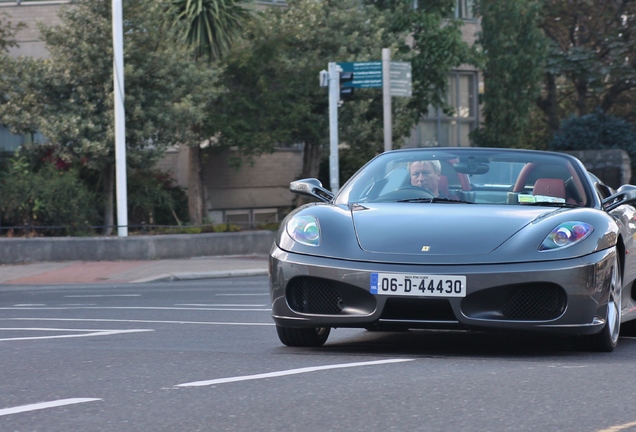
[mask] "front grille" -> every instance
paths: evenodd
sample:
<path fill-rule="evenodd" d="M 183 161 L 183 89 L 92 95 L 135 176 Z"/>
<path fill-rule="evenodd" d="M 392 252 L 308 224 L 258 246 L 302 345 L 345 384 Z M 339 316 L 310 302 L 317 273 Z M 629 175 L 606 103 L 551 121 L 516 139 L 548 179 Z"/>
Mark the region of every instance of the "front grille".
<path fill-rule="evenodd" d="M 393 298 L 392 298 L 388 298 L 386 302 L 380 320 L 428 321 L 456 321 L 456 318 L 448 300 L 442 299 Z"/>
<path fill-rule="evenodd" d="M 501 286 L 480 291 L 470 295 L 463 299 L 461 305 L 462 312 L 469 318 L 496 320 L 537 321 L 544 321 L 556 319 L 564 313 L 567 305 L 567 297 L 564 291 L 559 285 L 552 283 L 527 283 Z"/>
<path fill-rule="evenodd" d="M 544 285 L 521 287 L 515 289 L 507 299 L 503 302 L 502 309 L 503 317 L 512 320 L 549 320 L 557 318 L 564 312 L 566 303 L 564 291 L 554 285 Z"/>
<path fill-rule="evenodd" d="M 330 282 L 322 279 L 302 277 L 293 279 L 289 284 L 287 288 L 287 300 L 290 308 L 295 311 L 300 313 L 323 314 L 339 314 L 344 308 L 343 300 L 332 286 Z"/>

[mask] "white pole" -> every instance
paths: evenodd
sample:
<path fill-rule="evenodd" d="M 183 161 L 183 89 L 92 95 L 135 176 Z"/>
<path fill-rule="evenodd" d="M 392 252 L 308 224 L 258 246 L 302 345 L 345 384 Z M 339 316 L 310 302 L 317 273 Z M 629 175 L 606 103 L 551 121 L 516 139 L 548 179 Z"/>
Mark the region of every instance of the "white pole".
<path fill-rule="evenodd" d="M 329 88 L 329 116 L 330 138 L 330 154 L 329 161 L 330 183 L 330 188 L 333 193 L 337 192 L 339 188 L 339 167 L 338 144 L 338 104 L 340 97 L 340 80 L 339 67 L 336 62 L 328 62 Z"/>
<path fill-rule="evenodd" d="M 382 74 L 383 102 L 384 124 L 384 151 L 388 151 L 392 149 L 392 114 L 391 110 L 390 71 L 391 54 L 389 48 L 382 48 Z"/>
<path fill-rule="evenodd" d="M 114 98 L 115 142 L 116 182 L 117 218 L 118 236 L 123 237 L 128 237 L 127 196 L 126 159 L 125 127 L 124 92 L 123 36 L 123 23 L 122 0 L 112 0 L 113 54 Z"/>

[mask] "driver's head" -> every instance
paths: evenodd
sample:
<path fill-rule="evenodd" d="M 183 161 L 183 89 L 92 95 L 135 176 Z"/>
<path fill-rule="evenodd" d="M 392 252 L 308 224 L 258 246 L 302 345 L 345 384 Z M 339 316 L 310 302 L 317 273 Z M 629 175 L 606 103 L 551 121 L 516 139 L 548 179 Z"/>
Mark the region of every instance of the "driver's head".
<path fill-rule="evenodd" d="M 409 172 L 412 185 L 427 189 L 432 192 L 435 196 L 439 196 L 439 189 L 438 185 L 441 172 L 441 163 L 437 160 L 426 160 L 422 161 L 417 161 L 409 163 Z"/>

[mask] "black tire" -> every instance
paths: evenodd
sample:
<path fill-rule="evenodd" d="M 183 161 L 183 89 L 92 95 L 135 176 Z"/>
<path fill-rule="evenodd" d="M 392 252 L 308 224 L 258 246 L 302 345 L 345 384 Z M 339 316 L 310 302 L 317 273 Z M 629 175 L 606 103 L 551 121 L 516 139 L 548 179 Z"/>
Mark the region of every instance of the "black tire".
<path fill-rule="evenodd" d="M 585 346 L 588 350 L 598 352 L 612 352 L 617 345 L 620 332 L 622 301 L 622 281 L 619 261 L 615 254 L 612 270 L 611 283 L 608 301 L 607 303 L 606 322 L 602 330 L 598 333 L 584 337 Z"/>
<path fill-rule="evenodd" d="M 284 345 L 292 347 L 319 347 L 324 345 L 327 340 L 331 330 L 329 327 L 307 328 L 283 327 L 276 325 L 277 334 L 280 340 Z"/>

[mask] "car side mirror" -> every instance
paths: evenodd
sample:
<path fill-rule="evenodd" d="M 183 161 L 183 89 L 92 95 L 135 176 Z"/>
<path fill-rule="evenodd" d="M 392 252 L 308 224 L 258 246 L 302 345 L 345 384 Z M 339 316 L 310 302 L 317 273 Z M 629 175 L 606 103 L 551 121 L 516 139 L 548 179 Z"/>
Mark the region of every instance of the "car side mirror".
<path fill-rule="evenodd" d="M 620 206 L 623 205 L 636 203 L 636 186 L 632 185 L 624 185 L 619 187 L 616 193 L 607 198 L 603 200 L 602 204 L 604 210 L 611 211 Z"/>
<path fill-rule="evenodd" d="M 314 178 L 309 178 L 307 179 L 303 179 L 291 182 L 289 188 L 291 192 L 301 195 L 312 197 L 324 202 L 331 202 L 335 195 L 330 191 L 324 188 L 319 180 Z"/>

